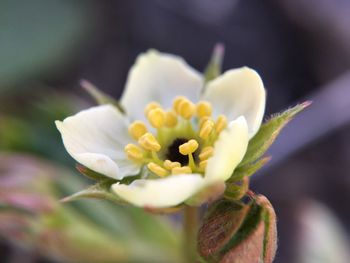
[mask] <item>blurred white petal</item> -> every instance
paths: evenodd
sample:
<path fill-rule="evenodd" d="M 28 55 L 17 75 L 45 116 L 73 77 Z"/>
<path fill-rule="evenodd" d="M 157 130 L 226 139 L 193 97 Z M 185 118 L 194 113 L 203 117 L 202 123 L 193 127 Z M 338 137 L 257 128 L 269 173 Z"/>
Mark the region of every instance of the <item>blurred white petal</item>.
<path fill-rule="evenodd" d="M 126 176 L 131 175 L 136 175 L 139 171 L 139 167 L 132 162 L 125 159 L 124 146 L 131 140 L 128 134 L 128 121 L 116 108 L 110 105 L 105 105 L 94 107 L 80 112 L 73 116 L 66 118 L 63 122 L 59 121 L 55 122 L 58 129 L 61 133 L 64 145 L 68 153 L 78 162 L 90 169 L 107 176 L 117 179 L 121 179 Z M 120 165 L 117 164 L 120 160 Z"/>
<path fill-rule="evenodd" d="M 192 68 L 180 57 L 151 50 L 146 53 L 140 55 L 131 69 L 129 73 L 125 89 L 120 103 L 125 107 L 128 115 L 133 119 L 144 120 L 144 109 L 147 104 L 152 101 L 156 101 L 166 108 L 171 106 L 173 99 L 177 96 L 184 96 L 193 101 L 198 101 L 199 95 L 203 86 L 203 82 L 202 75 Z"/>
<path fill-rule="evenodd" d="M 245 155 L 248 144 L 249 139 L 247 122 L 246 122 L 245 118 L 241 116 L 234 121 L 230 122 L 227 128 L 221 132 L 217 140 L 214 145 L 214 152 L 212 157 L 208 161 L 205 174 L 205 180 L 208 182 L 226 181 L 232 174 L 237 165 L 239 164 Z"/>
<path fill-rule="evenodd" d="M 249 137 L 252 138 L 258 130 L 262 121 L 265 109 L 266 95 L 262 80 L 257 72 L 244 66 L 243 68 L 233 69 L 226 72 L 217 78 L 209 82 L 204 94 L 204 99 L 212 103 L 214 115 L 223 114 L 230 120 L 234 120 L 240 116 L 244 116 L 247 122 L 249 131 Z"/>
<path fill-rule="evenodd" d="M 136 180 L 129 185 L 115 184 L 112 187 L 113 191 L 119 196 L 131 204 L 141 207 L 162 208 L 171 206 L 175 206 L 180 204 L 199 191 L 204 186 L 204 180 L 202 176 L 198 174 L 183 174 L 181 175 L 174 175 L 159 179 L 146 179 Z"/>

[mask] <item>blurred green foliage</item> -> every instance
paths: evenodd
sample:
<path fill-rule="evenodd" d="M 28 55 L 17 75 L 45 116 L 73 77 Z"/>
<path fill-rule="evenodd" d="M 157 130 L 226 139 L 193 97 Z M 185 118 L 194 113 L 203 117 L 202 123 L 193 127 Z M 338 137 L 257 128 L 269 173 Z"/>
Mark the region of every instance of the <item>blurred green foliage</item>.
<path fill-rule="evenodd" d="M 62 70 L 67 66 L 69 61 L 77 55 L 81 49 L 81 43 L 88 40 L 89 33 L 94 27 L 95 22 L 91 13 L 93 9 L 90 1 L 51 0 L 52 1 L 38 0 L 27 1 L 9 0 L 1 0 L 0 5 L 0 89 L 8 93 L 17 92 L 12 88 L 28 88 L 28 85 L 17 85 L 23 84 L 25 80 L 43 73 L 48 74 Z"/>

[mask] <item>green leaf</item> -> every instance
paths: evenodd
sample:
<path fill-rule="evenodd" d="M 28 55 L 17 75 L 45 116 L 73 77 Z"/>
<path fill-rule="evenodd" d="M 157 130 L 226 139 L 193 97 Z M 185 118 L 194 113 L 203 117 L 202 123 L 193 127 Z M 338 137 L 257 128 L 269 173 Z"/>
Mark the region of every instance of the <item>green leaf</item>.
<path fill-rule="evenodd" d="M 224 54 L 224 49 L 225 51 L 224 45 L 219 43 L 215 45 L 211 58 L 204 72 L 205 82 L 206 83 L 214 79 L 219 76 L 220 76 L 221 72 L 222 65 Z"/>
<path fill-rule="evenodd" d="M 228 183 L 232 182 L 236 182 L 241 180 L 245 177 L 249 177 L 255 173 L 259 170 L 267 163 L 271 160 L 271 157 L 264 157 L 253 163 L 250 163 L 240 167 L 236 168 L 233 174 L 229 180 L 227 180 Z"/>
<path fill-rule="evenodd" d="M 112 183 L 109 179 L 108 181 L 101 181 L 98 183 L 87 188 L 76 193 L 61 199 L 61 202 L 69 202 L 77 200 L 84 198 L 88 198 L 101 199 L 107 200 L 120 204 L 125 203 L 125 202 L 121 200 L 118 196 L 111 192 L 110 189 Z"/>
<path fill-rule="evenodd" d="M 99 105 L 109 104 L 113 105 L 119 109 L 122 113 L 125 113 L 125 111 L 118 101 L 109 95 L 100 90 L 94 85 L 88 81 L 86 80 L 82 80 L 81 79 L 80 84 Z"/>
<path fill-rule="evenodd" d="M 306 101 L 305 103 L 299 104 L 294 107 L 274 116 L 269 120 L 262 125 L 259 130 L 257 134 L 250 140 L 246 154 L 239 166 L 242 167 L 246 165 L 254 162 L 261 157 L 265 153 L 275 140 L 281 131 L 286 125 L 289 121 L 293 119 L 296 115 L 310 105 L 312 101 Z"/>
<path fill-rule="evenodd" d="M 0 228 L 0 234 L 13 241 L 14 236 L 7 233 L 18 232 L 21 244 L 34 249 L 37 254 L 57 260 L 57 255 L 59 261 L 90 262 L 181 262 L 181 246 L 179 233 L 173 230 L 170 223 L 166 222 L 163 218 L 153 216 L 139 208 L 122 206 L 105 200 L 85 200 L 62 204 L 57 198 L 87 187 L 84 178 L 50 162 L 45 162 L 37 158 L 21 155 L 0 154 L 0 178 L 0 193 L 10 192 L 15 197 L 8 201 L 14 202 L 4 210 L 0 207 L 0 225 L 5 227 Z M 108 193 L 109 186 L 106 182 L 95 189 L 101 188 Z M 13 205 L 24 207 L 26 211 L 10 209 Z M 53 204 L 49 210 L 42 203 L 48 202 Z M 7 179 L 11 179 L 11 189 L 6 185 Z M 28 196 L 34 196 L 28 200 Z M 44 233 L 45 239 L 41 238 Z"/>

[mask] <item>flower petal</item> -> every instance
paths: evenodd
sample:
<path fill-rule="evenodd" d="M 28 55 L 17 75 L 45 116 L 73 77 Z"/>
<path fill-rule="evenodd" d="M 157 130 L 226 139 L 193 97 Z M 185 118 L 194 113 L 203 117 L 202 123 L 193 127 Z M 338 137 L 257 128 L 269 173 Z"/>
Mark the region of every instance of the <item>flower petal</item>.
<path fill-rule="evenodd" d="M 204 180 L 200 174 L 183 174 L 181 175 L 174 175 L 159 179 L 147 179 L 135 180 L 129 185 L 119 184 L 119 183 L 112 185 L 113 191 L 119 196 L 132 204 L 140 207 L 161 208 L 175 206 L 183 202 L 196 193 L 203 187 Z"/>
<path fill-rule="evenodd" d="M 247 122 L 249 130 L 249 137 L 252 138 L 258 130 L 261 124 L 265 109 L 266 95 L 262 80 L 256 71 L 247 67 L 235 69 L 226 72 L 221 76 L 208 83 L 204 95 L 204 99 L 210 101 L 213 106 L 214 114 L 225 114 L 230 120 L 234 120 L 240 116 L 244 116 Z"/>
<path fill-rule="evenodd" d="M 237 165 L 239 164 L 245 155 L 249 140 L 247 123 L 244 117 L 241 116 L 234 121 L 230 122 L 229 127 L 223 130 L 220 134 L 217 140 L 214 145 L 214 151 L 213 155 L 209 160 L 206 168 L 205 179 L 207 183 L 218 181 L 226 181 L 232 174 Z"/>
<path fill-rule="evenodd" d="M 174 98 L 179 95 L 185 96 L 192 101 L 198 101 L 199 95 L 203 86 L 203 80 L 201 74 L 189 66 L 182 58 L 172 55 L 158 52 L 154 50 L 150 50 L 137 58 L 135 65 L 131 68 L 123 95 L 120 103 L 125 107 L 128 115 L 133 119 L 144 120 L 144 108 L 149 102 L 154 101 L 158 102 L 165 108 L 170 107 Z"/>
<path fill-rule="evenodd" d="M 66 118 L 63 122 L 59 121 L 55 122 L 58 129 L 61 133 L 64 145 L 69 154 L 78 162 L 90 169 L 107 176 L 117 179 L 121 179 L 126 176 L 130 175 L 134 175 L 138 173 L 140 168 L 136 165 L 126 159 L 123 148 L 130 140 L 127 129 L 128 121 L 117 109 L 110 105 L 104 105 L 84 110 L 73 116 Z"/>

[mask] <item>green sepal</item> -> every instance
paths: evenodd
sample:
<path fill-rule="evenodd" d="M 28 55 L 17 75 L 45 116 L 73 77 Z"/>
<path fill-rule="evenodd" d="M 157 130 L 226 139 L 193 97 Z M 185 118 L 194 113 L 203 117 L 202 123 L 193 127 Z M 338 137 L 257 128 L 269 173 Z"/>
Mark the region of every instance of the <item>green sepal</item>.
<path fill-rule="evenodd" d="M 118 108 L 120 112 L 125 113 L 125 111 L 124 109 L 116 99 L 100 90 L 94 85 L 88 81 L 86 80 L 82 80 L 81 79 L 80 84 L 91 97 L 95 100 L 97 104 L 102 105 L 109 104 L 113 105 Z"/>
<path fill-rule="evenodd" d="M 233 202 L 229 200 L 224 199 L 220 199 L 209 206 L 204 218 L 203 223 L 199 231 L 198 238 L 198 248 L 200 255 L 207 259 L 213 258 L 225 245 L 238 230 L 243 222 L 249 210 L 250 206 L 243 204 L 239 202 Z"/>
<path fill-rule="evenodd" d="M 96 184 L 92 185 L 85 189 L 66 197 L 62 199 L 61 198 L 61 202 L 68 202 L 75 201 L 81 199 L 87 198 L 98 199 L 102 199 L 111 201 L 115 203 L 121 204 L 125 204 L 125 202 L 112 192 L 111 191 L 111 185 L 116 182 L 108 179 L 106 180 L 102 180 Z"/>
<path fill-rule="evenodd" d="M 245 176 L 242 180 L 234 182 L 226 182 L 226 188 L 224 193 L 224 197 L 227 199 L 229 199 L 232 201 L 237 201 L 243 198 L 249 189 L 249 177 Z"/>
<path fill-rule="evenodd" d="M 198 249 L 200 254 L 209 262 L 234 262 L 249 263 L 254 262 L 271 263 L 275 255 L 277 244 L 276 217 L 272 207 L 266 197 L 250 193 L 250 202 L 246 203 L 222 199 L 212 204 L 209 208 L 198 236 Z"/>
<path fill-rule="evenodd" d="M 266 164 L 271 160 L 271 157 L 265 157 L 255 161 L 257 162 L 247 164 L 236 169 L 235 170 L 232 176 L 227 181 L 227 183 L 231 183 L 236 182 L 241 180 L 245 177 L 249 177 L 255 173 L 259 170 Z"/>
<path fill-rule="evenodd" d="M 222 70 L 222 66 L 224 54 L 224 49 L 225 51 L 224 45 L 219 43 L 215 45 L 211 58 L 204 72 L 205 83 L 206 83 L 216 78 L 221 75 Z"/>
<path fill-rule="evenodd" d="M 266 197 L 262 195 L 258 195 L 256 198 L 256 202 L 261 206 L 262 206 L 264 210 L 263 213 L 263 219 L 265 226 L 264 240 L 264 244 L 263 257 L 264 263 L 272 263 L 276 253 L 277 247 L 277 234 L 276 215 L 274 210 L 270 202 L 269 201 Z"/>
<path fill-rule="evenodd" d="M 246 165 L 254 162 L 260 158 L 265 153 L 275 140 L 281 131 L 286 125 L 289 121 L 293 119 L 296 115 L 311 104 L 310 100 L 305 102 L 287 110 L 281 113 L 271 117 L 267 122 L 263 123 L 258 132 L 250 141 L 248 147 L 247 151 L 242 161 L 239 165 L 240 168 Z"/>

